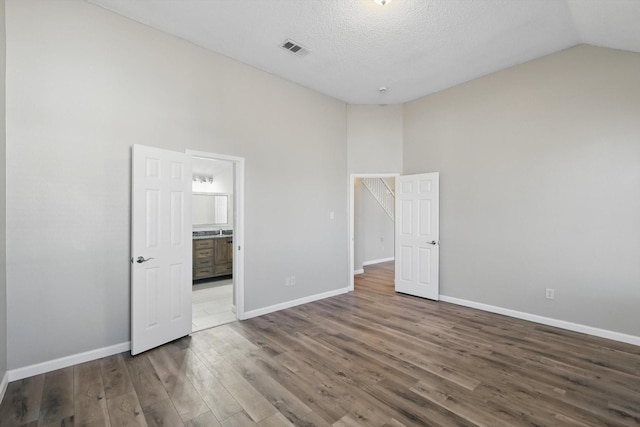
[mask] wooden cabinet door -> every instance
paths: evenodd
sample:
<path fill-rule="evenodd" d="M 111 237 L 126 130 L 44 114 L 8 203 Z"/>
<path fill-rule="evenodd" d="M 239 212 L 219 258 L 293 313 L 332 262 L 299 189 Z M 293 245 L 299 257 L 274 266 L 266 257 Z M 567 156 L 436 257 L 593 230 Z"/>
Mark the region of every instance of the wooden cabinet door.
<path fill-rule="evenodd" d="M 231 238 L 227 238 L 226 251 L 227 259 L 229 263 L 232 263 L 233 259 L 233 239 Z"/>
<path fill-rule="evenodd" d="M 232 246 L 232 238 L 219 238 L 215 240 L 215 264 L 222 264 L 231 262 Z"/>

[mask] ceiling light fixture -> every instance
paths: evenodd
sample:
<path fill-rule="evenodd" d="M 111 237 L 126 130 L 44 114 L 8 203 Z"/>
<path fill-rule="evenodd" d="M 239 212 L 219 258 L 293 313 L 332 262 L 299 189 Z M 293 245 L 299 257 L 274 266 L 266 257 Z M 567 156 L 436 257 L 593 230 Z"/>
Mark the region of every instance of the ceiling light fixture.
<path fill-rule="evenodd" d="M 379 5 L 383 6 L 391 2 L 393 0 L 375 0 L 373 1 Z"/>
<path fill-rule="evenodd" d="M 212 184 L 213 182 L 213 178 L 204 176 L 193 175 L 193 182 L 206 183 Z"/>

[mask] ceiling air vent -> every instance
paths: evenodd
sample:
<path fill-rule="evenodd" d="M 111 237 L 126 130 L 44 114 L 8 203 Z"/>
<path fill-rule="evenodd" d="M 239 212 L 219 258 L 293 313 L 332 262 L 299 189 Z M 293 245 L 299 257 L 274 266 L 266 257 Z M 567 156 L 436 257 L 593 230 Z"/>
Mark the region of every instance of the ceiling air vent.
<path fill-rule="evenodd" d="M 293 41 L 289 39 L 286 39 L 281 45 L 282 48 L 302 57 L 307 55 L 310 51 L 310 50 Z"/>

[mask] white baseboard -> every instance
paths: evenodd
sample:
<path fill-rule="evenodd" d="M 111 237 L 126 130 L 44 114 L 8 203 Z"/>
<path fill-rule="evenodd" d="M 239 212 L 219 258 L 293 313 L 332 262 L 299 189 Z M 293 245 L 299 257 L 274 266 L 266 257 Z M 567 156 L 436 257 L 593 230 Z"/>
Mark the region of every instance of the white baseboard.
<path fill-rule="evenodd" d="M 446 302 L 472 308 L 503 315 L 555 327 L 622 342 L 635 345 L 640 347 L 640 337 L 584 325 L 537 315 L 476 302 L 443 295 L 440 295 L 440 300 Z"/>
<path fill-rule="evenodd" d="M 8 371 L 6 371 L 0 383 L 0 402 L 2 402 L 6 392 L 9 381 L 9 376 Z"/>
<path fill-rule="evenodd" d="M 353 274 L 355 275 L 362 274 L 364 273 L 364 269 L 357 269 L 359 270 L 354 270 Z"/>
<path fill-rule="evenodd" d="M 381 259 L 366 261 L 361 264 L 364 266 L 372 265 L 385 262 L 393 261 L 396 259 L 393 257 L 388 257 L 390 258 L 385 258 Z"/>
<path fill-rule="evenodd" d="M 49 372 L 59 369 L 109 356 L 131 350 L 130 341 L 89 351 L 52 360 L 20 368 L 10 370 L 7 372 L 9 381 L 14 381 Z"/>
<path fill-rule="evenodd" d="M 349 292 L 349 288 L 343 288 L 334 290 L 298 299 L 274 305 L 258 309 L 245 312 L 242 320 L 244 320 L 263 315 L 288 308 L 327 298 L 343 294 Z"/>

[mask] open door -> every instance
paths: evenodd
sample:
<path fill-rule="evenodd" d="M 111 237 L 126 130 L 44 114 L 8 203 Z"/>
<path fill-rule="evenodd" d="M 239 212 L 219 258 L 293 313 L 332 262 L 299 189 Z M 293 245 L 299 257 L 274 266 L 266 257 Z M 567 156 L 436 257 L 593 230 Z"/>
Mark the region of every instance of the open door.
<path fill-rule="evenodd" d="M 131 297 L 131 353 L 134 355 L 191 333 L 192 323 L 191 287 L 192 283 L 191 176 L 191 157 L 186 154 L 134 144 L 132 151 L 132 166 Z"/>
<path fill-rule="evenodd" d="M 439 172 L 422 174 L 410 175 L 396 177 L 395 228 L 395 291 L 434 300 L 439 300 Z"/>

